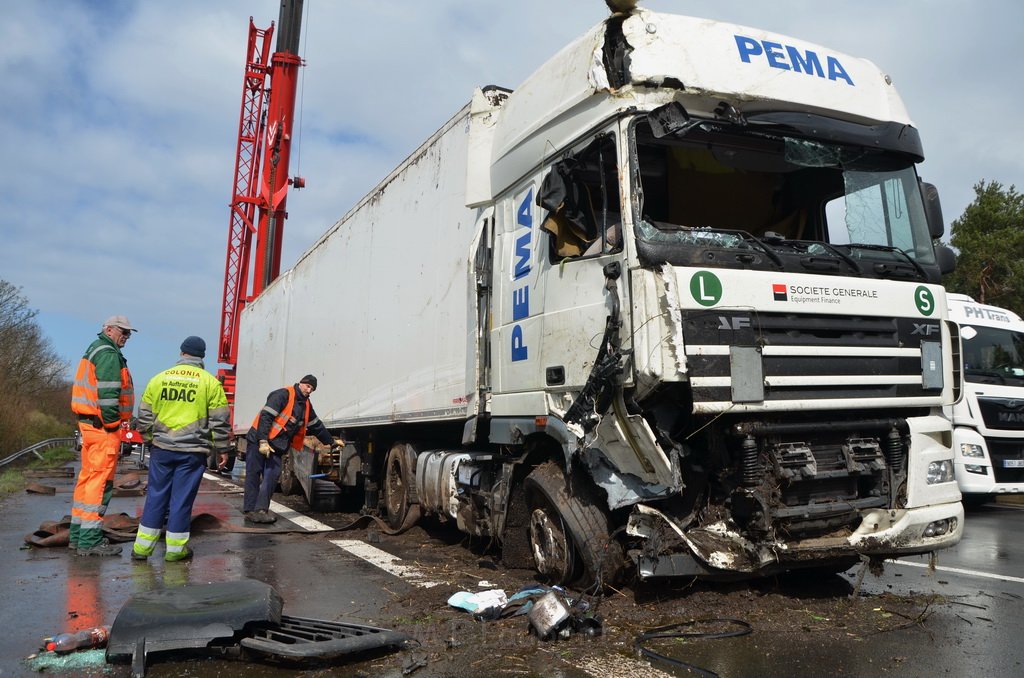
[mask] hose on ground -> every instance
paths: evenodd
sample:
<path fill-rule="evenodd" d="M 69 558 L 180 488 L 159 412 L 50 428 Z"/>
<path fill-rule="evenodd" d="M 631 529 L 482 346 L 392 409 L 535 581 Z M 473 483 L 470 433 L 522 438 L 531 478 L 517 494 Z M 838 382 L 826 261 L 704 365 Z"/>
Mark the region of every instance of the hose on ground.
<path fill-rule="evenodd" d="M 749 623 L 741 620 L 728 618 L 716 618 L 695 620 L 653 628 L 638 635 L 635 640 L 634 646 L 641 655 L 651 660 L 686 669 L 704 678 L 718 678 L 718 674 L 714 672 L 675 658 L 663 655 L 644 646 L 646 642 L 658 639 L 677 639 L 682 638 L 705 639 L 716 639 L 742 636 L 752 633 L 752 628 Z M 693 627 L 699 625 L 716 624 L 730 624 L 738 628 L 732 630 L 715 632 L 693 631 L 678 631 L 677 629 Z"/>

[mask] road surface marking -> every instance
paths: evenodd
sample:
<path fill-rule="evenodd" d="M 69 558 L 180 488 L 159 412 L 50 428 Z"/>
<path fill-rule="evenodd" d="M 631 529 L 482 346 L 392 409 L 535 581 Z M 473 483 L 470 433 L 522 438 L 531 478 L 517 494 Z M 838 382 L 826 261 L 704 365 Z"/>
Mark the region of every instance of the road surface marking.
<path fill-rule="evenodd" d="M 1024 578 L 1018 577 L 1000 575 L 973 570 L 942 566 L 936 566 L 934 569 L 938 571 L 1003 581 L 1019 583 L 1024 583 Z M 895 560 L 890 561 L 898 565 L 921 568 L 929 568 L 929 564 L 925 563 L 918 563 Z"/>
<path fill-rule="evenodd" d="M 422 572 L 414 566 L 401 564 L 401 559 L 360 540 L 329 540 L 334 544 L 351 554 L 393 575 L 422 587 L 434 587 L 442 582 L 428 581 Z M 275 501 L 271 501 L 270 507 L 277 516 L 281 517 L 310 532 L 320 532 L 333 531 L 334 528 Z M 238 485 L 212 473 L 205 473 L 204 477 L 223 487 L 238 490 Z"/>
<path fill-rule="evenodd" d="M 438 585 L 442 582 L 430 581 L 423 579 L 424 575 L 415 567 L 401 564 L 401 559 L 393 555 L 364 542 L 359 540 L 340 540 L 328 540 L 346 551 L 391 574 L 400 578 L 408 580 L 415 585 L 427 588 Z"/>
<path fill-rule="evenodd" d="M 288 520 L 308 531 L 315 532 L 332 531 L 334 528 L 317 520 L 300 513 L 275 501 L 271 501 L 270 506 L 274 513 L 278 516 Z"/>
<path fill-rule="evenodd" d="M 236 484 L 226 480 L 220 476 L 207 471 L 203 476 L 206 479 L 212 481 L 221 487 L 225 489 L 234 491 L 236 493 L 242 493 L 244 490 Z"/>

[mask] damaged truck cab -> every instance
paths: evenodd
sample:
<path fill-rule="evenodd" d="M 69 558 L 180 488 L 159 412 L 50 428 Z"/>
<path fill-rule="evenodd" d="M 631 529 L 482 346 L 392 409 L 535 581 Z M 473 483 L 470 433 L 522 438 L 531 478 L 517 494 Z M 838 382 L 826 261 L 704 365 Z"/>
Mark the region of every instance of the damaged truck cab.
<path fill-rule="evenodd" d="M 322 420 L 344 430 L 360 466 L 304 468 L 366 492 L 366 510 L 381 510 L 396 528 L 429 513 L 455 522 L 462 531 L 497 540 L 508 563 L 530 562 L 552 582 L 613 581 L 632 569 L 642 576 L 754 577 L 802 567 L 844 569 L 863 556 L 878 559 L 930 552 L 958 543 L 964 515 L 953 470 L 952 431 L 941 411 L 960 397 L 959 341 L 939 279 L 954 264 L 951 250 L 932 247 L 944 229 L 936 192 L 916 175 L 923 147 L 893 85 L 872 63 L 802 41 L 740 26 L 640 10 L 612 16 L 556 55 L 515 91 L 487 88 L 318 243 L 289 276 L 263 293 L 288 295 L 292 320 L 320 253 L 337 240 L 356 247 L 362 210 L 381 241 L 389 225 L 382 203 L 415 183 L 415 171 L 432 173 L 413 194 L 422 214 L 442 213 L 433 236 L 460 250 L 435 264 L 446 273 L 418 276 L 380 292 L 406 298 L 401 324 L 376 347 L 345 346 L 338 378 L 362 387 L 358 394 L 316 394 Z M 373 304 L 358 313 L 338 302 L 348 328 L 374 323 Z M 412 285 L 440 309 L 434 321 L 422 321 Z M 278 353 L 254 350 L 249 378 L 274 361 Z M 274 316 L 256 300 L 242 320 L 257 324 Z M 444 177 L 465 176 L 464 194 L 450 197 Z M 297 347 L 324 355 L 340 339 Z M 397 219 L 402 238 L 418 239 L 410 220 Z M 431 343 L 426 359 L 397 357 L 419 349 L 417 342 Z M 354 375 L 375 360 L 374 378 Z M 247 389 L 240 359 L 239 394 Z M 359 293 L 377 294 L 371 279 Z M 256 378 L 252 394 L 267 393 Z M 344 282 L 324 279 L 334 291 Z"/>
<path fill-rule="evenodd" d="M 491 442 L 558 441 L 566 470 L 588 476 L 599 487 L 612 530 L 625 523 L 620 539 L 645 576 L 772 572 L 804 565 L 841 567 L 862 554 L 878 558 L 930 551 L 957 543 L 962 529 L 962 510 L 952 471 L 951 433 L 940 407 L 958 398 L 958 348 L 938 281 L 950 254 L 932 249 L 943 226 L 932 191 L 927 200 L 913 166 L 924 158 L 919 140 L 889 79 L 866 61 L 760 31 L 687 18 L 639 12 L 613 18 L 558 56 L 504 102 L 494 145 L 493 186 L 521 174 L 537 156 L 548 160 L 497 199 L 494 292 L 492 414 L 514 411 L 527 401 L 548 422 L 491 422 Z M 595 538 L 576 527 L 578 541 Z"/>

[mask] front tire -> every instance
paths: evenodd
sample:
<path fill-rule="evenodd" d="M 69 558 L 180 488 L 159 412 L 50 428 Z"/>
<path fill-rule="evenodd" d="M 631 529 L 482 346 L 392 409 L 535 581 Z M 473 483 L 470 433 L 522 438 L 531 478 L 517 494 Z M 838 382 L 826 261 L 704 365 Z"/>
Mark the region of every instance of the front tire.
<path fill-rule="evenodd" d="M 536 569 L 541 575 L 555 584 L 571 584 L 584 588 L 617 582 L 622 573 L 625 558 L 621 544 L 611 538 L 608 518 L 595 499 L 593 491 L 581 478 L 570 484 L 560 467 L 551 461 L 537 467 L 523 482 L 529 518 L 528 523 L 529 541 Z"/>

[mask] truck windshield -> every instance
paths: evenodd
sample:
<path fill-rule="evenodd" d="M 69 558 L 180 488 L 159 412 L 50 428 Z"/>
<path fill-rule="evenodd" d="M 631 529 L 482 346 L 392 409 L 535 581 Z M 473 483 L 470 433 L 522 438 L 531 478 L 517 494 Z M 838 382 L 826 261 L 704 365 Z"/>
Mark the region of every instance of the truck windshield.
<path fill-rule="evenodd" d="M 969 326 L 973 331 L 961 332 L 965 378 L 970 382 L 991 384 L 1024 385 L 1024 333 L 1005 329 L 979 326 Z"/>
<path fill-rule="evenodd" d="M 649 263 L 704 266 L 712 259 L 720 266 L 925 280 L 933 275 L 924 267 L 934 267 L 935 256 L 913 162 L 898 154 L 786 136 L 776 130 L 714 123 L 690 126 L 685 133 L 656 138 L 645 120 L 633 125 L 634 220 L 639 255 Z"/>

